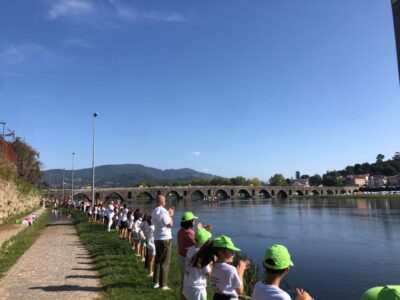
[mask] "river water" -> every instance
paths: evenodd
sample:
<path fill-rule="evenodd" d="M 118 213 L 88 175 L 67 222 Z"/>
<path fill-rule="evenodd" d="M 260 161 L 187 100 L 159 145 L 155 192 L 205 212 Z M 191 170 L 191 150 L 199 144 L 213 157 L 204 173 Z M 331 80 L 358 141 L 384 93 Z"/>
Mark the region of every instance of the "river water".
<path fill-rule="evenodd" d="M 282 244 L 288 247 L 295 265 L 288 274 L 284 288 L 302 287 L 311 293 L 314 298 L 319 300 L 358 299 L 367 288 L 379 285 L 392 284 L 400 284 L 400 200 L 358 200 L 338 198 L 336 199 L 317 199 L 291 200 L 283 199 L 232 201 L 223 201 L 217 204 L 204 205 L 197 202 L 176 204 L 175 233 L 179 228 L 179 221 L 184 210 L 192 210 L 199 218 L 200 223 L 213 225 L 213 235 L 225 234 L 231 237 L 236 245 L 249 257 L 261 264 L 264 253 L 268 246 L 275 243 Z M 150 206 L 144 206 L 145 211 L 150 211 Z"/>

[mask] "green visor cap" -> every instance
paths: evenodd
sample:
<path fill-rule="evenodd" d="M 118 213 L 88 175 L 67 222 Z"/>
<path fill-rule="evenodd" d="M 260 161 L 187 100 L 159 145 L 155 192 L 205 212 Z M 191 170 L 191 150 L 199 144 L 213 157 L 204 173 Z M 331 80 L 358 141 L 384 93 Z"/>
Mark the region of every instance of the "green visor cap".
<path fill-rule="evenodd" d="M 366 291 L 361 298 L 361 300 L 400 300 L 400 285 L 389 285 L 382 287 L 383 286 L 371 288 Z"/>
<path fill-rule="evenodd" d="M 199 218 L 195 216 L 192 212 L 188 211 L 184 213 L 181 220 L 183 222 L 190 221 L 196 219 L 197 219 Z"/>
<path fill-rule="evenodd" d="M 204 228 L 200 228 L 202 229 L 198 229 L 195 234 L 195 241 L 198 243 L 203 244 L 209 240 L 212 236 L 212 234 Z"/>
<path fill-rule="evenodd" d="M 223 248 L 235 251 L 241 251 L 239 248 L 235 247 L 235 246 L 230 238 L 224 235 L 221 235 L 214 239 L 212 248 Z"/>
<path fill-rule="evenodd" d="M 292 261 L 291 262 L 291 257 L 288 250 L 285 246 L 281 245 L 272 245 L 272 246 L 268 248 L 265 254 L 265 258 L 263 263 L 264 267 L 274 270 L 280 270 L 285 269 L 289 267 L 293 267 L 294 265 Z M 267 260 L 271 260 L 275 263 L 273 264 L 267 263 Z"/>

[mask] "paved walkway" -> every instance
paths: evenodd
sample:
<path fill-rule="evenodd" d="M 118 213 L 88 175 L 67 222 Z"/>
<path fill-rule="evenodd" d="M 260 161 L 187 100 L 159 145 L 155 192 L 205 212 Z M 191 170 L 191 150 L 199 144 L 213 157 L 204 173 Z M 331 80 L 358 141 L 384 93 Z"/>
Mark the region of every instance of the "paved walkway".
<path fill-rule="evenodd" d="M 28 227 L 27 225 L 17 224 L 3 224 L 5 225 L 0 225 L 0 247 L 4 242 L 12 237 L 17 234 L 24 229 Z M 46 209 L 41 208 L 34 212 L 38 218 L 45 210 Z"/>
<path fill-rule="evenodd" d="M 34 244 L 18 261 L 7 273 L 0 281 L 0 299 L 38 299 L 42 300 L 51 299 L 72 299 L 76 300 L 97 299 L 99 298 L 100 287 L 98 275 L 91 263 L 90 256 L 80 243 L 75 228 L 69 220 L 58 220 L 48 226 Z"/>

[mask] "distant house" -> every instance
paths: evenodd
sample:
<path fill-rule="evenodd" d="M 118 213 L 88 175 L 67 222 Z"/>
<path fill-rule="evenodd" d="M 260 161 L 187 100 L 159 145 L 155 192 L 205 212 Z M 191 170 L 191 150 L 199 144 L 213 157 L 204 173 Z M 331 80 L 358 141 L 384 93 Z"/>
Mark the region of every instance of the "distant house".
<path fill-rule="evenodd" d="M 400 175 L 397 175 L 393 176 L 388 176 L 387 179 L 387 186 L 390 187 L 396 187 L 400 186 Z"/>
<path fill-rule="evenodd" d="M 347 184 L 353 186 L 363 187 L 364 186 L 368 186 L 369 182 L 369 179 L 370 175 L 368 174 L 362 174 L 358 175 L 348 175 L 346 178 Z"/>
<path fill-rule="evenodd" d="M 309 187 L 309 179 L 292 179 L 291 182 L 291 186 L 300 186 Z"/>
<path fill-rule="evenodd" d="M 386 187 L 388 181 L 386 176 L 382 175 L 371 175 L 369 178 L 368 186 L 371 188 L 379 188 Z"/>

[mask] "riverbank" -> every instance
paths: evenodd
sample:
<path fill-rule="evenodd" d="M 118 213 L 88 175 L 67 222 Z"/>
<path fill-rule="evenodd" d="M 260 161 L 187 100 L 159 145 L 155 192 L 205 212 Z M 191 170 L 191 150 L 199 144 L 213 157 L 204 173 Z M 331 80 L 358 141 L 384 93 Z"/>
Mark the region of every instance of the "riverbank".
<path fill-rule="evenodd" d="M 7 240 L 1 245 L 0 250 L 0 278 L 9 270 L 26 251 L 30 248 L 46 227 L 49 222 L 49 216 L 46 210 L 32 223 L 32 225 L 23 229 L 18 233 Z M 26 226 L 21 224 L 17 226 Z"/>

